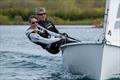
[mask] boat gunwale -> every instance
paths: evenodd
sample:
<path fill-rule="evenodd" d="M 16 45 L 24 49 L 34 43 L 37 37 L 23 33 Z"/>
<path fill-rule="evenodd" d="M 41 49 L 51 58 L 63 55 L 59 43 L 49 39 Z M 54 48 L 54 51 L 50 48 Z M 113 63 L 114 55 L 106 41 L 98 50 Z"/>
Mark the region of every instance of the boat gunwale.
<path fill-rule="evenodd" d="M 99 43 L 95 42 L 77 42 L 75 43 L 68 43 L 61 46 L 61 48 L 69 46 L 82 45 L 100 45 L 105 44 L 103 42 Z"/>
<path fill-rule="evenodd" d="M 77 42 L 75 43 L 69 43 L 65 44 L 60 47 L 61 48 L 69 46 L 84 45 L 103 45 L 104 46 L 105 45 L 112 46 L 120 48 L 120 46 L 109 44 L 105 42 L 98 43 L 96 42 Z"/>

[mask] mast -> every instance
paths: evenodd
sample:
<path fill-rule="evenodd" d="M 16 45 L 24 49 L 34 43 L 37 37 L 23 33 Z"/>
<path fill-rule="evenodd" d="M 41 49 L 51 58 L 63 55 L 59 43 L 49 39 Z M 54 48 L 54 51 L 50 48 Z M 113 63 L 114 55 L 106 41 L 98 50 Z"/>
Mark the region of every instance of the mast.
<path fill-rule="evenodd" d="M 104 39 L 103 40 L 107 39 L 106 38 L 106 34 L 107 26 L 108 22 L 109 24 L 108 19 L 109 7 L 110 0 L 106 0 L 105 4 L 105 8 L 104 21 L 104 28 L 103 26 L 104 30 L 103 35 Z"/>

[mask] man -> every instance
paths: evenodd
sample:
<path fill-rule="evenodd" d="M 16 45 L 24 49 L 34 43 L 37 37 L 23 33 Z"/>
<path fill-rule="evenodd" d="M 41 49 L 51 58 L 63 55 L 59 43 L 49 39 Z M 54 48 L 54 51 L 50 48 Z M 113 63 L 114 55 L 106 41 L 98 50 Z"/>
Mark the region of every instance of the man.
<path fill-rule="evenodd" d="M 47 17 L 45 8 L 41 7 L 38 7 L 37 9 L 36 7 L 35 14 L 37 16 L 38 20 L 38 24 L 43 27 L 46 28 L 46 29 L 56 33 L 60 33 L 59 32 L 55 27 L 53 23 L 51 21 L 47 20 Z"/>
<path fill-rule="evenodd" d="M 34 43 L 39 45 L 44 49 L 45 49 L 49 52 L 53 54 L 57 54 L 59 51 L 60 46 L 65 43 L 66 43 L 66 37 L 62 36 L 58 34 L 55 34 L 51 33 L 44 29 L 40 27 L 38 27 L 38 21 L 36 17 L 37 16 L 32 16 L 29 18 L 29 22 L 31 26 L 28 28 L 26 34 L 29 39 Z"/>

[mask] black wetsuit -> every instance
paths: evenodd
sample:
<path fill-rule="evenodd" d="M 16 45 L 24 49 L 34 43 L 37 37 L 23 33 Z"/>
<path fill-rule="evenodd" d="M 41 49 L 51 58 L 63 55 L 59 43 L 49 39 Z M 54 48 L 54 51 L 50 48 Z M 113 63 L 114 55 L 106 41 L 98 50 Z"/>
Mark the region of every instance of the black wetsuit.
<path fill-rule="evenodd" d="M 39 25 L 47 29 L 48 30 L 53 31 L 51 32 L 59 33 L 59 31 L 57 30 L 52 22 L 48 20 L 44 20 L 46 21 L 42 21 L 38 22 Z"/>

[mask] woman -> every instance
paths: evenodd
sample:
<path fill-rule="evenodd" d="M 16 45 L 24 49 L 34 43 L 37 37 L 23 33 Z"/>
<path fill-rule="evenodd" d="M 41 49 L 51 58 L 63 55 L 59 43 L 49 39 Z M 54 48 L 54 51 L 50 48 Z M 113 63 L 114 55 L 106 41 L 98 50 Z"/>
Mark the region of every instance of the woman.
<path fill-rule="evenodd" d="M 26 34 L 30 41 L 31 41 L 36 44 L 40 45 L 43 49 L 45 49 L 49 52 L 53 54 L 57 54 L 60 50 L 59 49 L 61 45 L 65 43 L 66 39 L 67 38 L 60 35 L 55 35 L 51 33 L 50 33 L 46 30 L 40 27 L 38 27 L 38 21 L 36 17 L 37 16 L 32 16 L 29 18 L 29 22 L 31 26 L 27 29 Z"/>

